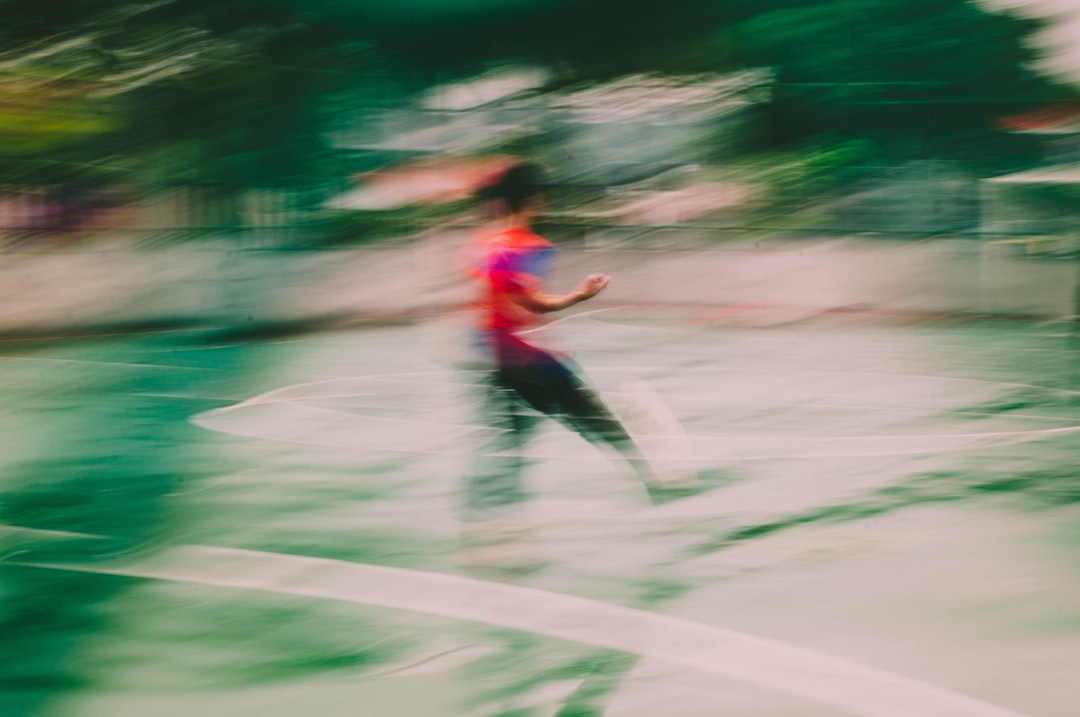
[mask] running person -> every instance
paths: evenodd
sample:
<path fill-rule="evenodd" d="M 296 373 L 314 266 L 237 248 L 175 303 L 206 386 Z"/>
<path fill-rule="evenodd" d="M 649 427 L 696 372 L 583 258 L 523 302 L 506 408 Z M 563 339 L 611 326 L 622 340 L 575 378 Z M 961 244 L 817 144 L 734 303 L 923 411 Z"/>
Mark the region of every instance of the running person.
<path fill-rule="evenodd" d="M 594 443 L 611 449 L 627 461 L 652 490 L 655 482 L 648 466 L 625 429 L 593 391 L 589 389 L 564 358 L 529 341 L 527 331 L 540 325 L 545 314 L 560 311 L 592 298 L 608 287 L 609 277 L 601 273 L 587 276 L 576 291 L 561 295 L 545 293 L 545 281 L 556 247 L 532 231 L 532 222 L 542 206 L 543 171 L 535 164 L 524 163 L 511 166 L 496 183 L 479 194 L 496 208 L 497 223 L 479 236 L 464 267 L 480 287 L 474 341 L 488 362 L 481 384 L 486 424 L 492 429 L 492 438 L 482 450 L 465 482 L 466 528 L 464 562 L 489 547 L 517 544 L 524 527 L 522 509 L 528 497 L 521 480 L 525 462 L 520 454 L 541 414 L 552 418 Z"/>

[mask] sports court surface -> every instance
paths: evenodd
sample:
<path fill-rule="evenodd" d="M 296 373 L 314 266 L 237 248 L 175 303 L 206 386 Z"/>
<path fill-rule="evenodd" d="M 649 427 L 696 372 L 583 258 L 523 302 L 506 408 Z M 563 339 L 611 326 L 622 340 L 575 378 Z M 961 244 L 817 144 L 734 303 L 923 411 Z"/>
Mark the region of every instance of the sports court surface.
<path fill-rule="evenodd" d="M 1074 717 L 1080 648 L 1080 400 L 1080 354 L 1068 324 L 1013 321 L 741 321 L 707 311 L 609 308 L 573 316 L 553 327 L 593 381 L 603 389 L 633 378 L 647 380 L 681 418 L 711 491 L 656 507 L 617 464 L 551 423 L 531 446 L 532 513 L 552 565 L 534 572 L 465 570 L 454 565 L 458 484 L 474 439 L 466 377 L 449 363 L 446 318 L 252 341 L 192 330 L 0 346 L 3 454 L 0 586 L 0 713 L 11 717 L 246 716 L 563 717 L 829 717 L 843 715 L 942 717 Z"/>

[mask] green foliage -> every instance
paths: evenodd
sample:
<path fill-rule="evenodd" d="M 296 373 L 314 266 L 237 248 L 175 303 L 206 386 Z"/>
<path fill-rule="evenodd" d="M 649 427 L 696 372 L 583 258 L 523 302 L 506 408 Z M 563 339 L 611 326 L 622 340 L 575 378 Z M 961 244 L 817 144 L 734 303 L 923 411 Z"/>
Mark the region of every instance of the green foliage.
<path fill-rule="evenodd" d="M 276 0 L 272 2 L 191 0 L 171 0 L 150 4 L 85 0 L 67 3 L 35 3 L 13 0 L 5 5 L 7 25 L 0 32 L 10 50 L 0 54 L 0 68 L 17 68 L 22 73 L 50 73 L 62 75 L 65 95 L 36 111 L 34 127 L 6 143 L 7 151 L 42 157 L 55 150 L 94 146 L 100 155 L 139 157 L 143 175 L 162 176 L 168 168 L 177 181 L 209 181 L 230 186 L 306 186 L 337 173 L 322 136 L 328 121 L 322 100 L 336 91 L 362 89 L 371 58 L 364 45 L 336 25 L 336 3 L 326 0 Z M 27 125 L 22 116 L 9 118 L 0 113 L 0 139 Z M 12 91 L 0 86 L 11 105 Z M 111 99 L 90 102 L 90 96 Z"/>
<path fill-rule="evenodd" d="M 646 0 L 476 0 L 460 3 L 408 0 L 392 3 L 369 0 L 165 0 L 155 3 L 77 0 L 60 3 L 6 0 L 0 62 L 0 92 L 7 100 L 0 116 L 0 170 L 14 157 L 140 167 L 141 175 L 243 187 L 311 187 L 340 175 L 342 169 L 323 139 L 341 111 L 354 115 L 439 82 L 451 81 L 504 62 L 538 63 L 557 69 L 566 81 L 613 77 L 634 72 L 720 72 L 754 66 L 774 67 L 779 81 L 766 118 L 772 144 L 795 146 L 821 142 L 823 137 L 873 139 L 883 148 L 941 155 L 987 152 L 986 138 L 994 119 L 1058 92 L 1029 70 L 1032 55 L 1023 41 L 1037 27 L 1033 22 L 989 13 L 967 0 L 672 0 L 660 6 Z M 66 79 L 44 95 L 31 97 L 6 77 L 25 77 L 29 73 L 60 73 Z"/>
<path fill-rule="evenodd" d="M 905 144 L 923 153 L 948 154 L 974 136 L 986 136 L 995 118 L 1013 113 L 1051 96 L 1055 89 L 1028 69 L 1034 54 L 1023 44 L 1037 24 L 983 11 L 978 5 L 962 0 L 842 0 L 809 4 L 792 0 L 773 3 L 740 23 L 736 30 L 750 60 L 779 70 L 773 117 L 777 140 L 800 141 L 826 133 L 875 137 L 894 146 Z"/>
<path fill-rule="evenodd" d="M 762 176 L 768 187 L 771 200 L 780 205 L 798 205 L 841 190 L 870 175 L 880 166 L 881 156 L 880 150 L 874 142 L 863 139 L 855 139 L 817 146 L 799 153 L 787 154 L 774 157 Z"/>
<path fill-rule="evenodd" d="M 829 189 L 845 185 L 863 178 L 876 169 L 880 156 L 877 146 L 871 141 L 863 139 L 853 139 L 819 148 L 808 154 L 803 162 L 811 181 Z"/>
<path fill-rule="evenodd" d="M 122 101 L 117 98 L 101 95 L 92 75 L 76 67 L 60 63 L 26 65 L 0 63 L 0 174 L 4 181 L 17 183 L 25 180 L 41 184 L 62 183 L 110 174 L 90 149 L 104 145 L 122 124 L 125 109 Z"/>
<path fill-rule="evenodd" d="M 106 103 L 94 101 L 76 88 L 55 87 L 29 82 L 19 77 L 0 77 L 0 97 L 4 98 L 0 110 L 0 151 L 9 156 L 36 156 L 63 149 L 73 144 L 97 138 L 113 130 L 117 122 L 116 114 Z"/>

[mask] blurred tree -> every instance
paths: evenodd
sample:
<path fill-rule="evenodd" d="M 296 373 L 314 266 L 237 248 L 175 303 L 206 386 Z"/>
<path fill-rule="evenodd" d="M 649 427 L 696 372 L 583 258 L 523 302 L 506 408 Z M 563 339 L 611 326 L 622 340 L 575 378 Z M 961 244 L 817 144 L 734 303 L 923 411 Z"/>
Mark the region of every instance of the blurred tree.
<path fill-rule="evenodd" d="M 39 161 L 26 166 L 41 168 L 94 155 L 99 162 L 123 162 L 151 181 L 206 181 L 235 186 L 303 185 L 333 171 L 322 137 L 327 120 L 323 98 L 343 88 L 362 87 L 373 65 L 370 50 L 336 25 L 332 0 L 236 0 L 222 4 L 213 0 L 167 0 L 152 4 L 81 0 L 60 4 L 9 0 L 3 4 L 8 22 L 0 31 L 0 40 L 12 49 L 0 55 L 0 67 L 10 79 L 0 82 L 0 98 L 17 113 L 6 125 L 0 115 L 0 133 L 9 125 L 21 125 L 23 134 L 0 149 L 5 157 L 32 155 Z M 21 86 L 29 75 L 50 77 L 50 101 L 38 96 L 34 108 L 19 109 Z"/>
<path fill-rule="evenodd" d="M 647 0 L 519 0 L 512 2 L 405 0 L 376 12 L 372 1 L 357 0 L 358 16 L 364 16 L 376 41 L 394 55 L 397 66 L 411 69 L 422 83 L 451 78 L 500 60 L 532 62 L 560 68 L 566 80 L 603 79 L 636 72 L 723 72 L 751 67 L 774 67 L 778 82 L 769 113 L 773 142 L 786 145 L 859 137 L 878 139 L 890 151 L 910 154 L 977 155 L 1000 150 L 991 132 L 994 119 L 1069 92 L 1049 83 L 1032 69 L 1033 52 L 1024 41 L 1040 27 L 1038 21 L 989 12 L 971 0 L 671 0 L 661 4 Z"/>
<path fill-rule="evenodd" d="M 88 90 L 90 86 L 74 72 L 47 71 L 0 67 L 0 174 L 7 182 L 63 183 L 88 173 L 87 157 L 81 155 L 80 148 L 102 140 L 115 131 L 122 121 L 121 107 L 113 99 L 96 97 Z"/>
<path fill-rule="evenodd" d="M 1030 68 L 1034 55 L 1024 40 L 1040 26 L 1035 21 L 989 13 L 968 0 L 833 0 L 809 3 L 802 0 L 772 0 L 746 7 L 734 30 L 746 62 L 776 68 L 777 81 L 771 115 L 777 141 L 789 142 L 824 136 L 876 138 L 894 150 L 937 155 L 985 153 L 994 149 L 986 144 L 995 119 L 1062 93 Z"/>
<path fill-rule="evenodd" d="M 155 2 L 0 0 L 5 16 L 0 41 L 0 98 L 7 114 L 0 113 L 0 169 L 32 156 L 60 163 L 136 166 L 154 181 L 209 181 L 235 186 L 308 185 L 342 172 L 323 139 L 345 97 L 353 112 L 373 103 L 387 87 L 403 94 L 471 74 L 497 63 L 536 63 L 559 69 L 566 81 L 609 78 L 633 72 L 713 72 L 764 66 L 776 68 L 778 82 L 769 115 L 774 142 L 792 144 L 827 138 L 873 137 L 886 145 L 942 154 L 985 151 L 990 120 L 1054 93 L 1029 67 L 1032 54 L 1023 41 L 1037 26 L 1031 21 L 987 13 L 969 0 L 672 0 L 660 4 L 646 0 L 199 0 L 161 0 Z M 28 99 L 26 77 L 50 76 L 50 92 Z"/>

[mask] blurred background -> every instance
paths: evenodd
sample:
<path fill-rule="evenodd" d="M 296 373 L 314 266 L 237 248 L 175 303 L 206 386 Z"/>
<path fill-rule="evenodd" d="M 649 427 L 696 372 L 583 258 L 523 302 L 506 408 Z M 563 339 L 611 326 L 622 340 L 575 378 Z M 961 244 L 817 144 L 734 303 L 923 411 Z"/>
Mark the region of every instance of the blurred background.
<path fill-rule="evenodd" d="M 1080 13 L 1073 0 L 474 0 L 0 0 L 0 553 L 0 714 L 6 716 L 123 717 L 127 714 L 465 716 L 1004 715 L 972 704 L 904 712 L 900 696 L 834 693 L 825 707 L 791 695 L 792 674 L 775 690 L 683 671 L 609 641 L 445 620 L 435 582 L 427 608 L 415 612 L 297 597 L 277 572 L 224 561 L 234 548 L 451 575 L 458 453 L 453 453 L 460 381 L 448 373 L 448 329 L 470 297 L 456 260 L 481 220 L 470 197 L 518 156 L 543 161 L 555 181 L 538 230 L 562 248 L 554 286 L 569 288 L 586 268 L 612 273 L 613 286 L 588 307 L 613 312 L 565 324 L 572 343 L 604 379 L 638 366 L 672 405 L 725 491 L 685 508 L 644 514 L 637 495 L 568 446 L 541 444 L 536 480 L 560 516 L 585 506 L 552 534 L 562 566 L 536 577 L 488 578 L 746 631 L 890 670 L 1033 715 L 1075 716 L 1072 666 L 1080 659 L 1076 589 L 1077 316 L 1080 304 Z M 144 556 L 191 543 L 204 546 L 155 577 Z M 220 588 L 231 569 L 255 592 Z"/>
<path fill-rule="evenodd" d="M 530 156 L 551 166 L 558 185 L 543 229 L 558 241 L 630 247 L 723 248 L 859 239 L 904 243 L 965 240 L 952 250 L 992 257 L 1066 257 L 1075 254 L 1076 167 L 1080 157 L 1079 65 L 1072 33 L 1080 21 L 1067 3 L 1040 2 L 704 2 L 677 0 L 672 4 L 547 0 L 238 2 L 84 2 L 66 6 L 8 1 L 0 72 L 3 194 L 0 223 L 8 285 L 0 330 L 29 331 L 49 324 L 106 325 L 198 320 L 276 322 L 375 309 L 367 295 L 335 300 L 311 276 L 362 264 L 375 250 L 404 247 L 468 220 L 467 197 L 508 156 Z M 1062 313 L 1062 295 L 1044 296 L 1046 271 L 1060 284 L 1063 268 L 1022 267 L 1020 285 L 1038 295 L 988 307 L 973 293 L 952 309 Z M 418 297 L 383 298 L 383 311 L 413 310 Z M 994 294 L 970 269 L 954 278 Z M 417 260 L 423 282 L 438 260 Z M 323 250 L 336 256 L 328 267 L 309 252 Z M 448 299 L 436 291 L 426 302 L 437 306 Z M 433 288 L 418 282 L 409 294 Z"/>

